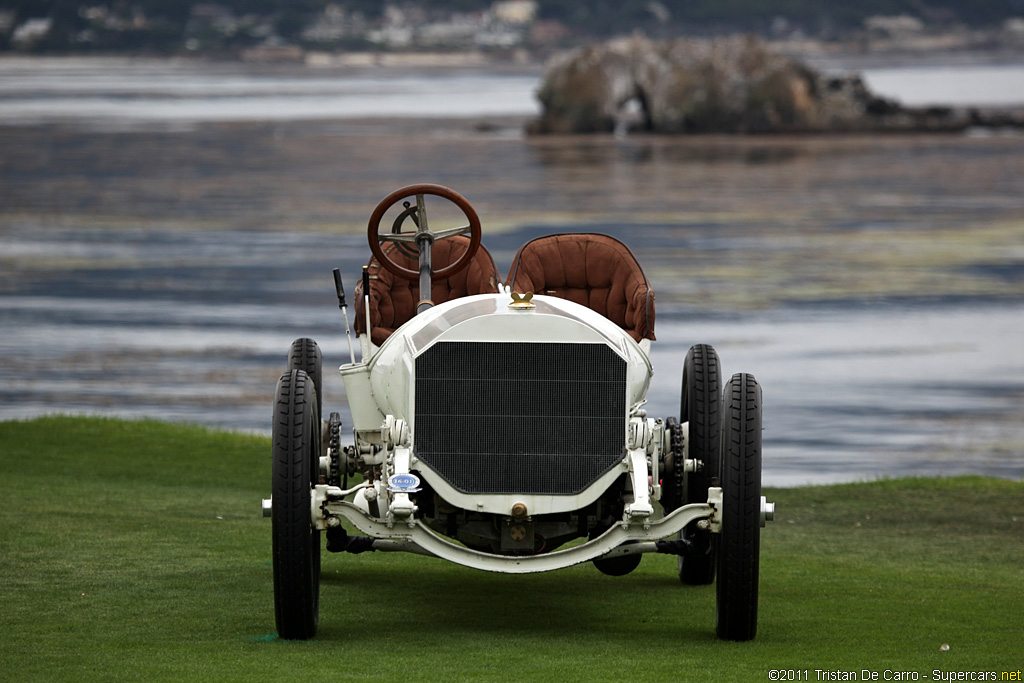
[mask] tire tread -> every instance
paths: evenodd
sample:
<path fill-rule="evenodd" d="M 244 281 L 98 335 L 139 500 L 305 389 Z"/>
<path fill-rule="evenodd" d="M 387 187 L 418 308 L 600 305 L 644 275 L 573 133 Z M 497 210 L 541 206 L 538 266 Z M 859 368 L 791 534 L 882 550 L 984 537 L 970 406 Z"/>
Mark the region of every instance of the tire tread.
<path fill-rule="evenodd" d="M 723 527 L 718 547 L 717 631 L 720 638 L 741 641 L 750 640 L 756 635 L 757 623 L 760 524 L 762 399 L 760 386 L 752 374 L 738 373 L 726 384 L 722 433 L 722 457 L 719 480 L 723 490 Z"/>
<path fill-rule="evenodd" d="M 316 413 L 315 395 L 312 380 L 302 370 L 292 369 L 280 377 L 275 398 L 272 476 L 273 504 L 272 520 L 275 611 L 278 634 L 284 639 L 308 639 L 315 635 L 318 625 L 320 533 L 312 530 L 309 505 L 313 461 L 318 455 L 319 432 L 311 412 Z"/>

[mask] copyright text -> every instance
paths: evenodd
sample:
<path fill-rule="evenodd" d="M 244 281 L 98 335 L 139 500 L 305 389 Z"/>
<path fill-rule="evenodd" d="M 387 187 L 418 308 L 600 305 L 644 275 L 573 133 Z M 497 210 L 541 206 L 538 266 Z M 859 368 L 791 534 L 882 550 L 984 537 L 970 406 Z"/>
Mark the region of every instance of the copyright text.
<path fill-rule="evenodd" d="M 935 669 L 927 672 L 886 669 L 878 670 L 867 669 L 853 670 L 809 669 L 770 669 L 768 675 L 769 681 L 944 681 L 1024 681 L 1021 670 L 1009 671 L 987 671 L 983 670 L 969 671 L 950 671 Z"/>

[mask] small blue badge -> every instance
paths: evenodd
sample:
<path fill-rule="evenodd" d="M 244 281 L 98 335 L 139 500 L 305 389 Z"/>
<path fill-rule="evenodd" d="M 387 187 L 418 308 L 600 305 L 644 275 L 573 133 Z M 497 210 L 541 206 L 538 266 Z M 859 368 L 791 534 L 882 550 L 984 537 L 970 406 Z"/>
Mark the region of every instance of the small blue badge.
<path fill-rule="evenodd" d="M 397 493 L 412 493 L 420 491 L 420 480 L 417 475 L 410 473 L 399 473 L 390 476 L 388 480 L 388 490 Z"/>

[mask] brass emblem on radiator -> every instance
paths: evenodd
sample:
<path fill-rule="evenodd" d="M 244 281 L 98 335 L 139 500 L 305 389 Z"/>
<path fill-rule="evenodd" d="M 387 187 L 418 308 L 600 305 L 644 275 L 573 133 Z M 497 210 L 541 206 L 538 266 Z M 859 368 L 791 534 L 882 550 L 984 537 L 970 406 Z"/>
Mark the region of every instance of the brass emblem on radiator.
<path fill-rule="evenodd" d="M 516 309 L 531 309 L 536 308 L 536 304 L 532 303 L 533 292 L 527 292 L 523 295 L 512 291 L 511 296 L 513 301 L 509 304 L 509 308 Z"/>

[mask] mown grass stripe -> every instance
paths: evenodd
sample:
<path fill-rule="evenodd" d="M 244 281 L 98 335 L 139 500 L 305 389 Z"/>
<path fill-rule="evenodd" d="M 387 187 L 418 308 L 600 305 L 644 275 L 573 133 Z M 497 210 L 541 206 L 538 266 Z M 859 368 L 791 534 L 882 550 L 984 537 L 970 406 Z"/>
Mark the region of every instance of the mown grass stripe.
<path fill-rule="evenodd" d="M 473 571 L 421 556 L 376 553 L 353 556 L 324 555 L 319 636 L 309 643 L 289 643 L 274 637 L 270 525 L 260 514 L 259 499 L 270 493 L 270 439 L 158 422 L 52 417 L 25 422 L 0 422 L 0 630 L 0 660 L 8 680 L 297 680 L 600 681 L 767 680 L 768 668 L 1017 671 L 1024 598 L 1020 589 L 1020 558 L 1024 556 L 1024 483 L 977 477 L 887 480 L 860 484 L 769 490 L 778 507 L 777 520 L 762 531 L 758 636 L 750 643 L 723 643 L 714 637 L 714 586 L 684 586 L 677 577 L 675 557 L 650 555 L 627 577 L 606 577 L 587 565 L 543 575 L 505 576 Z"/>

